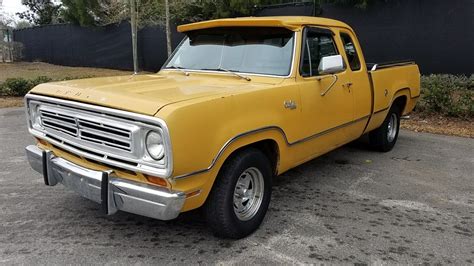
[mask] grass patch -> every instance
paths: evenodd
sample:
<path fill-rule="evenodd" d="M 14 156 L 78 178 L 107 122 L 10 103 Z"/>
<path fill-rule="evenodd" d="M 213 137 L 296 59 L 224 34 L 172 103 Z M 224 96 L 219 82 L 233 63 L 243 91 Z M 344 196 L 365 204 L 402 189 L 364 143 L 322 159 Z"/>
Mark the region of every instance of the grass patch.
<path fill-rule="evenodd" d="M 474 138 L 474 119 L 459 118 L 453 117 L 449 117 L 438 115 L 428 115 L 420 114 L 415 112 L 410 115 L 410 119 L 401 121 L 401 128 L 417 132 L 423 132 L 437 134 L 447 135 L 471 138 Z"/>
<path fill-rule="evenodd" d="M 0 108 L 17 107 L 22 107 L 24 104 L 24 98 L 22 97 L 0 97 Z"/>
<path fill-rule="evenodd" d="M 21 77 L 28 80 L 34 79 L 40 76 L 44 76 L 48 77 L 52 80 L 65 80 L 84 77 L 99 77 L 106 76 L 129 75 L 133 73 L 132 71 L 127 71 L 99 68 L 62 66 L 38 62 L 15 62 L 13 63 L 0 63 L 0 83 L 2 83 L 9 78 L 16 78 Z"/>

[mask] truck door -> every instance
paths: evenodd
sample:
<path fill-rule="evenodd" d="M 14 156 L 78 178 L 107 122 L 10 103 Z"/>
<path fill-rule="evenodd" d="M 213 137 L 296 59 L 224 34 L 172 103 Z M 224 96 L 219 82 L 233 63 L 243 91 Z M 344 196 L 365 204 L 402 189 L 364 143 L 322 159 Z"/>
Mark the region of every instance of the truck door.
<path fill-rule="evenodd" d="M 336 74 L 337 80 L 331 75 L 322 75 L 318 72 L 318 68 L 321 58 L 340 54 L 334 33 L 328 29 L 316 27 L 306 27 L 303 32 L 302 43 L 301 58 L 298 77 L 300 85 L 301 100 L 302 106 L 302 117 L 303 127 L 306 131 L 307 138 L 315 142 L 313 147 L 315 154 L 321 154 L 349 141 L 346 132 L 345 127 L 353 121 L 353 97 L 350 89 L 345 86 L 349 82 L 347 79 L 346 69 Z M 335 82 L 331 89 L 330 87 L 333 82 Z"/>
<path fill-rule="evenodd" d="M 348 130 L 348 134 L 353 138 L 358 138 L 363 133 L 370 115 L 372 106 L 373 98 L 371 90 L 371 86 L 367 72 L 366 65 L 363 61 L 363 56 L 357 41 L 354 36 L 350 31 L 344 29 L 339 31 L 340 40 L 342 41 L 343 51 L 343 55 L 348 66 L 347 72 L 350 77 L 350 89 L 353 96 L 354 102 L 353 106 L 354 110 L 354 121 L 357 121 Z"/>

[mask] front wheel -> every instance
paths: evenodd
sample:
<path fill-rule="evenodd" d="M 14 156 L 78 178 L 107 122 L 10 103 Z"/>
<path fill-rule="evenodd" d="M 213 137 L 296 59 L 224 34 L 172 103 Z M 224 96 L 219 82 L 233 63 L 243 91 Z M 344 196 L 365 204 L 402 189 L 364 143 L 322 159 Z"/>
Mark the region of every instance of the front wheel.
<path fill-rule="evenodd" d="M 390 110 L 386 118 L 380 127 L 373 131 L 369 133 L 369 137 L 370 145 L 375 149 L 382 152 L 387 152 L 393 149 L 398 137 L 400 125 L 400 117 L 401 113 L 400 109 L 397 105 L 393 105 Z"/>
<path fill-rule="evenodd" d="M 271 164 L 267 157 L 259 150 L 250 148 L 242 151 L 231 157 L 223 166 L 216 179 L 214 186 L 204 207 L 207 222 L 210 228 L 217 236 L 236 239 L 244 237 L 255 231 L 260 225 L 267 211 L 271 196 L 272 176 L 272 171 Z"/>

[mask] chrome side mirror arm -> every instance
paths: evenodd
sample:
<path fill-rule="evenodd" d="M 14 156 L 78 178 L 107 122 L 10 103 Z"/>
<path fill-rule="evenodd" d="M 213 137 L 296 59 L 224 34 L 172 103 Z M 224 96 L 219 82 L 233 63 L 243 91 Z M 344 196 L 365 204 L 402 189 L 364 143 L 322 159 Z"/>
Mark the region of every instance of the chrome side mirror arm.
<path fill-rule="evenodd" d="M 330 75 L 332 76 L 326 76 L 318 78 L 317 80 L 320 81 L 326 78 L 332 77 L 334 79 L 333 81 L 327 89 L 320 94 L 321 96 L 325 96 L 334 86 L 338 80 L 338 76 L 334 74 Z"/>

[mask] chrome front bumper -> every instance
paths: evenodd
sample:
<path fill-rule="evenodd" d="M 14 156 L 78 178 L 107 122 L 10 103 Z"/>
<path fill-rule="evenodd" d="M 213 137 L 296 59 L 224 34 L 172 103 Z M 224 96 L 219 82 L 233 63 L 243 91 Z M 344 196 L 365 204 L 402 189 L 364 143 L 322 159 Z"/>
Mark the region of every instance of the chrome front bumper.
<path fill-rule="evenodd" d="M 34 145 L 26 146 L 26 152 L 28 160 L 32 168 L 43 175 L 45 184 L 49 186 L 53 186 L 60 183 L 84 197 L 101 204 L 104 211 L 110 215 L 115 213 L 119 210 L 162 220 L 170 220 L 176 218 L 179 214 L 185 200 L 185 194 L 182 192 L 171 192 L 164 188 L 159 187 L 114 177 L 111 170 L 105 172 L 88 169 L 61 158 L 57 157 L 50 151 L 43 150 Z"/>

